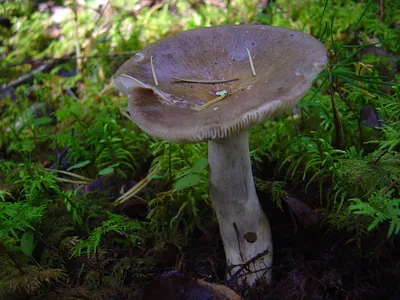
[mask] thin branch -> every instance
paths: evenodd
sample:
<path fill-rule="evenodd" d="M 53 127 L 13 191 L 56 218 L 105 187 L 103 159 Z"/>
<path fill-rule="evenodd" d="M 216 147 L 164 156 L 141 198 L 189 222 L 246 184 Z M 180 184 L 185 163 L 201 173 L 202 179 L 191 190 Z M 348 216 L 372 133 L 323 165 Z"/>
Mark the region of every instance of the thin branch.
<path fill-rule="evenodd" d="M 113 206 L 117 206 L 120 205 L 126 201 L 130 198 L 133 197 L 145 187 L 146 187 L 149 182 L 151 181 L 153 176 L 156 175 L 160 168 L 159 166 L 156 166 L 149 174 L 134 186 L 124 194 L 114 201 Z M 137 198 L 140 199 L 142 198 Z"/>
<path fill-rule="evenodd" d="M 238 276 L 243 270 L 258 259 L 264 256 L 270 252 L 269 249 L 267 249 L 253 257 L 243 264 L 241 266 L 227 281 L 227 285 L 230 285 Z M 257 269 L 256 272 L 258 271 Z"/>
<path fill-rule="evenodd" d="M 71 184 L 86 185 L 90 183 L 91 182 L 83 181 L 77 181 L 64 178 L 56 177 L 56 179 L 62 182 L 73 183 Z"/>
<path fill-rule="evenodd" d="M 36 74 L 43 72 L 47 72 L 54 68 L 57 65 L 67 61 L 74 60 L 79 60 L 99 58 L 112 58 L 122 56 L 132 56 L 137 52 L 120 52 L 122 53 L 104 54 L 100 54 L 84 56 L 71 55 L 67 55 L 59 58 L 46 58 L 39 60 L 25 60 L 19 63 L 6 65 L 6 68 L 8 68 L 25 64 L 42 64 L 36 68 L 32 71 L 8 83 L 7 85 L 0 89 L 0 94 L 1 94 L 20 85 L 30 82 Z M 52 63 L 44 63 L 47 61 Z"/>
<path fill-rule="evenodd" d="M 110 0 L 108 0 L 106 4 L 103 9 L 102 9 L 96 22 L 94 26 L 94 28 L 97 28 L 99 23 L 102 18 L 104 14 L 104 13 L 109 5 L 110 4 Z"/>
<path fill-rule="evenodd" d="M 51 57 L 47 58 L 39 59 L 29 59 L 23 60 L 22 62 L 11 64 L 9 64 L 5 67 L 8 68 L 18 66 L 26 64 L 40 64 L 46 62 L 52 61 L 53 62 L 65 62 L 65 61 L 81 59 L 83 60 L 87 59 L 100 58 L 113 58 L 121 56 L 132 56 L 138 52 L 136 51 L 134 52 L 129 52 L 109 53 L 105 54 L 85 55 L 79 56 L 72 54 L 66 55 L 62 57 L 58 58 Z"/>
<path fill-rule="evenodd" d="M 389 191 L 397 186 L 397 182 L 395 181 L 393 181 L 383 192 L 383 194 L 385 194 L 389 192 Z"/>
<path fill-rule="evenodd" d="M 386 155 L 389 151 L 387 148 L 386 150 L 384 150 L 372 164 L 373 165 L 375 166 L 381 159 L 382 157 Z"/>
<path fill-rule="evenodd" d="M 36 74 L 43 72 L 46 72 L 52 69 L 57 63 L 52 63 L 54 64 L 44 64 L 40 66 L 32 71 L 28 73 L 23 75 L 15 80 L 12 81 L 5 86 L 1 89 L 0 90 L 0 94 L 1 94 L 20 85 L 24 84 L 32 80 Z"/>
<path fill-rule="evenodd" d="M 71 172 L 61 170 L 51 169 L 47 168 L 46 170 L 53 172 L 57 172 L 65 175 L 69 175 L 69 176 L 78 178 L 83 180 L 86 181 L 90 182 L 94 180 Z"/>

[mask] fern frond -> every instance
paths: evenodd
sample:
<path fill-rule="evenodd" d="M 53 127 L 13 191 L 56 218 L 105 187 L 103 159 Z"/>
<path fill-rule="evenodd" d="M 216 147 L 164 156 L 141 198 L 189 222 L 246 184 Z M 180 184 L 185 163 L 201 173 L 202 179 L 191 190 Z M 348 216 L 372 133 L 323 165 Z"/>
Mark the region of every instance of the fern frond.
<path fill-rule="evenodd" d="M 378 225 L 384 223 L 389 222 L 388 237 L 399 234 L 400 230 L 400 198 L 392 198 L 393 190 L 389 192 L 385 193 L 384 189 L 383 189 L 374 193 L 364 201 L 358 198 L 349 199 L 351 203 L 349 207 L 349 211 L 357 215 L 363 215 L 369 217 L 371 220 L 370 224 L 368 227 L 368 231 L 375 229 Z"/>
<path fill-rule="evenodd" d="M 35 266 L 28 266 L 23 268 L 24 275 L 16 271 L 12 274 L 10 274 L 1 279 L 0 290 L 0 295 L 5 295 L 11 293 L 18 292 L 16 291 L 25 292 L 31 294 L 33 293 L 41 287 L 43 283 L 50 283 L 51 280 L 58 280 L 67 278 L 64 271 L 60 269 L 45 269 Z"/>

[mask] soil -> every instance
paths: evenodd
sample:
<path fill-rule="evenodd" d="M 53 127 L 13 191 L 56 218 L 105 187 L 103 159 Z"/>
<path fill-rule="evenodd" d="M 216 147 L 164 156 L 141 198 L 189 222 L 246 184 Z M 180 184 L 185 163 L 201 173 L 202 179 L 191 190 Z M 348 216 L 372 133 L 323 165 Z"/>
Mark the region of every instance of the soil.
<path fill-rule="evenodd" d="M 350 300 L 361 299 L 365 300 L 372 299 L 391 300 L 400 299 L 400 242 L 398 238 L 389 240 L 384 237 L 372 236 L 362 239 L 360 244 L 354 241 L 351 233 L 334 231 L 323 222 L 317 226 L 305 228 L 287 204 L 283 205 L 283 211 L 272 204 L 265 208 L 271 224 L 274 244 L 273 286 L 267 286 L 261 283 L 256 288 L 241 290 L 234 286 L 229 286 L 246 299 L 267 299 L 271 300 L 292 299 L 343 299 Z M 165 271 L 171 270 L 170 266 L 179 265 L 179 272 L 190 278 L 198 278 L 212 283 L 227 284 L 224 280 L 225 269 L 223 248 L 219 238 L 217 224 L 212 224 L 208 230 L 209 235 L 205 235 L 199 231 L 192 235 L 187 247 L 182 250 L 182 254 L 176 249 L 169 249 L 162 260 L 165 264 Z M 160 271 L 160 277 L 149 283 L 143 299 L 192 299 L 175 293 L 168 294 L 166 290 L 174 288 L 174 284 L 181 283 L 168 280 L 168 286 L 163 285 L 161 279 L 169 275 Z M 299 195 L 295 196 L 303 202 L 315 207 L 319 207 L 319 199 L 314 195 Z M 267 196 L 259 193 L 261 203 L 271 203 Z M 195 299 L 221 299 L 211 297 L 207 295 Z M 177 265 L 177 257 L 181 258 Z"/>

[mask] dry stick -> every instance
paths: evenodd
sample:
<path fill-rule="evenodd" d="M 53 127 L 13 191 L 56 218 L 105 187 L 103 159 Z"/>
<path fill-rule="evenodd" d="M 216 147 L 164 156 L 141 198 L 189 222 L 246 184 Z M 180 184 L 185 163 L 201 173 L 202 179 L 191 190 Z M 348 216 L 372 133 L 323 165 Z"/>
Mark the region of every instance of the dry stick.
<path fill-rule="evenodd" d="M 156 167 L 155 167 L 153 171 L 152 171 L 143 179 L 133 187 L 124 194 L 114 201 L 113 205 L 116 206 L 121 204 L 126 201 L 131 197 L 135 197 L 144 201 L 147 203 L 148 202 L 144 200 L 139 197 L 136 197 L 136 194 L 142 190 L 150 181 L 152 176 L 153 176 L 159 171 L 160 167 L 158 166 Z"/>
<path fill-rule="evenodd" d="M 153 62 L 153 56 L 151 56 L 150 59 L 151 69 L 153 77 L 154 82 L 156 86 L 158 86 L 158 82 L 154 67 Z"/>
<path fill-rule="evenodd" d="M 76 173 L 67 172 L 67 171 L 51 169 L 47 168 L 46 170 L 54 172 L 57 172 L 62 174 L 69 175 L 69 176 L 78 178 L 83 180 L 86 181 L 90 182 L 94 180 L 80 175 L 74 174 Z"/>
<path fill-rule="evenodd" d="M 90 184 L 90 182 L 84 181 L 78 181 L 62 178 L 56 177 L 57 179 L 58 180 L 62 182 L 72 183 L 74 184 L 83 185 Z"/>
<path fill-rule="evenodd" d="M 121 109 L 119 110 L 121 114 L 129 120 L 131 120 L 131 119 L 130 115 L 126 112 L 123 110 Z"/>
<path fill-rule="evenodd" d="M 180 81 L 190 83 L 208 84 L 213 84 L 224 83 L 238 80 L 239 78 L 228 79 L 218 80 L 207 80 L 191 79 L 187 79 L 176 77 L 171 78 L 178 81 Z"/>
<path fill-rule="evenodd" d="M 381 159 L 382 157 L 386 155 L 389 151 L 389 149 L 385 149 L 387 150 L 384 150 L 372 164 L 373 165 L 375 166 Z"/>
<path fill-rule="evenodd" d="M 213 261 L 208 257 L 207 260 L 209 262 L 215 277 L 216 281 L 219 282 L 220 280 L 219 276 L 218 275 Z"/>
<path fill-rule="evenodd" d="M 94 28 L 96 28 L 102 18 L 104 14 L 104 13 L 109 5 L 110 4 L 110 0 L 108 0 L 106 4 L 102 10 L 101 11 L 99 17 L 96 22 L 94 26 Z"/>
<path fill-rule="evenodd" d="M 153 13 L 162 7 L 167 1 L 164 0 L 159 3 L 154 5 L 150 8 L 148 12 L 145 16 L 143 23 L 143 26 L 146 26 L 148 22 L 148 21 Z"/>
<path fill-rule="evenodd" d="M 114 84 L 112 83 L 109 84 L 100 91 L 99 95 L 101 96 L 109 92 L 115 88 Z"/>
<path fill-rule="evenodd" d="M 383 194 L 385 194 L 395 187 L 396 187 L 397 183 L 398 182 L 394 181 L 383 191 Z"/>
<path fill-rule="evenodd" d="M 80 59 L 85 60 L 83 59 L 102 58 L 112 58 L 122 56 L 131 56 L 137 53 L 137 51 L 133 52 L 122 52 L 107 54 L 106 54 L 84 55 L 80 56 L 69 54 L 59 58 L 50 57 L 48 58 L 39 59 L 35 60 L 36 59 L 31 59 L 23 60 L 22 62 L 11 64 L 9 64 L 5 67 L 8 68 L 18 66 L 26 64 L 38 64 L 43 63 L 49 61 L 58 62 L 62 62 L 72 60 Z"/>
<path fill-rule="evenodd" d="M 256 73 L 252 58 L 249 50 L 246 46 L 245 49 L 246 49 L 249 59 L 249 61 L 252 72 L 253 75 L 256 76 Z"/>
<path fill-rule="evenodd" d="M 34 76 L 39 73 L 51 70 L 57 63 L 52 63 L 54 64 L 44 64 L 33 70 L 32 72 L 25 74 L 17 79 L 9 83 L 4 87 L 0 90 L 0 94 L 8 90 L 28 82 L 33 79 Z"/>
<path fill-rule="evenodd" d="M 227 285 L 230 285 L 238 276 L 249 264 L 254 262 L 261 257 L 269 253 L 269 249 L 267 249 L 253 257 L 243 264 L 242 265 L 230 278 L 231 279 L 227 280 Z M 254 271 L 256 272 L 260 271 L 258 270 Z"/>

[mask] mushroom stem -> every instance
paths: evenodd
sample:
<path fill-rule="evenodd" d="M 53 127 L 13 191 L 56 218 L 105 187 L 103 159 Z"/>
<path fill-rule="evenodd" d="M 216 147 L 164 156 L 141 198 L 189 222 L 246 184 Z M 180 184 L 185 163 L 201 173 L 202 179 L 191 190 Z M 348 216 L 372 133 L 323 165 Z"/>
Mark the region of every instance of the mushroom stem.
<path fill-rule="evenodd" d="M 258 200 L 253 178 L 250 159 L 248 141 L 248 132 L 246 131 L 232 137 L 208 142 L 208 156 L 210 168 L 210 190 L 213 206 L 216 212 L 220 228 L 220 232 L 224 246 L 227 263 L 227 280 L 244 264 L 253 258 L 258 257 L 241 270 L 237 275 L 238 283 L 243 285 L 246 280 L 248 285 L 252 286 L 258 278 L 262 278 L 271 283 L 272 247 L 271 230 L 267 219 Z"/>

